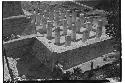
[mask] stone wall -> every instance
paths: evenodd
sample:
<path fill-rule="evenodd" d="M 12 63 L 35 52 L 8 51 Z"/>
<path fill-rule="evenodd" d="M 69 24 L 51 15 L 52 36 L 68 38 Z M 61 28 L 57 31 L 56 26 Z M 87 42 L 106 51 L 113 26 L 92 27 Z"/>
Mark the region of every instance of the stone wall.
<path fill-rule="evenodd" d="M 113 45 L 112 44 L 113 40 L 108 40 L 104 41 L 101 41 L 103 42 L 93 44 L 88 46 L 86 46 L 72 50 L 70 50 L 66 52 L 60 53 L 59 54 L 55 53 L 52 54 L 53 61 L 53 65 L 56 61 L 58 61 L 64 66 L 63 69 L 68 69 L 74 66 L 78 65 L 82 63 L 98 57 L 113 51 L 113 47 L 112 47 Z"/>
<path fill-rule="evenodd" d="M 34 54 L 41 62 L 42 63 L 47 63 L 45 62 L 49 61 L 49 59 L 51 56 L 50 57 L 51 53 L 48 48 L 39 41 L 37 40 L 35 40 L 34 45 L 32 47 Z"/>
<path fill-rule="evenodd" d="M 26 39 L 18 41 L 11 43 L 5 44 L 4 46 L 6 50 L 7 54 L 7 56 L 13 56 L 17 58 L 18 58 L 24 55 L 26 56 L 29 53 L 33 55 L 35 55 L 35 57 L 37 57 L 40 62 L 45 64 L 51 69 L 52 69 L 56 62 L 59 61 L 59 63 L 63 65 L 63 70 L 68 69 L 75 66 L 90 60 L 96 58 L 113 51 L 114 50 L 113 47 L 113 41 L 112 39 L 106 40 L 101 42 L 86 46 L 71 50 L 69 50 L 65 52 L 59 53 L 53 52 L 53 53 L 50 51 L 49 50 L 46 46 L 35 38 L 29 38 L 31 39 Z"/>
<path fill-rule="evenodd" d="M 113 40 L 112 39 L 108 39 L 110 40 L 107 40 L 97 43 L 91 45 L 78 48 L 77 49 L 69 50 L 65 52 L 59 53 L 49 51 L 49 49 L 47 49 L 47 47 L 40 42 L 41 41 L 36 40 L 32 48 L 35 56 L 42 62 L 40 63 L 42 63 L 46 64 L 49 68 L 53 68 L 53 67 L 58 60 L 59 62 L 59 63 L 63 65 L 63 69 L 66 70 L 64 69 L 68 69 L 75 66 L 88 61 L 92 59 L 96 58 L 108 53 L 113 51 L 114 50 L 113 47 L 113 43 L 112 45 Z"/>

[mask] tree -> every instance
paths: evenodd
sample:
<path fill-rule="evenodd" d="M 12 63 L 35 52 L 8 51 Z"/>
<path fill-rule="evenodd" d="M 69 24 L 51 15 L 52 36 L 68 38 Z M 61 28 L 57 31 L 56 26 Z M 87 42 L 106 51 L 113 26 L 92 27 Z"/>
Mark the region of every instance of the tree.
<path fill-rule="evenodd" d="M 120 16 L 121 18 L 120 11 L 120 0 L 101 0 L 99 4 L 95 6 L 95 8 L 104 10 L 108 12 L 109 12 L 106 16 L 108 20 L 108 25 L 106 27 L 106 34 L 108 34 L 108 35 L 113 37 L 115 41 L 114 44 L 115 44 L 114 48 L 119 51 L 121 50 L 121 26 L 120 22 L 121 24 Z"/>
<path fill-rule="evenodd" d="M 78 67 L 77 68 L 73 68 L 73 73 L 71 74 L 71 78 L 69 79 L 73 80 L 77 80 L 80 79 L 82 74 L 82 70 Z"/>
<path fill-rule="evenodd" d="M 74 71 L 74 75 L 79 76 L 82 72 L 82 71 L 78 66 L 77 68 L 73 68 Z"/>
<path fill-rule="evenodd" d="M 65 71 L 67 72 L 62 75 L 62 80 L 70 80 L 71 76 L 71 72 L 69 71 Z"/>
<path fill-rule="evenodd" d="M 61 78 L 63 74 L 63 73 L 62 69 L 58 66 L 58 61 L 53 69 L 52 76 L 54 79 L 61 79 Z"/>

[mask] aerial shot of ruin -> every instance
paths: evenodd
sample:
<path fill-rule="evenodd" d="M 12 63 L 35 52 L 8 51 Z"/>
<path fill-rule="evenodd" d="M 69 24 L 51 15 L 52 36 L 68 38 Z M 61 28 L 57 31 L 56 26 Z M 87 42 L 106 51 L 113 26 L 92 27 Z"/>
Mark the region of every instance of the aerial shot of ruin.
<path fill-rule="evenodd" d="M 2 1 L 2 46 L 3 68 L 4 72 L 3 73 L 3 81 L 31 81 L 54 80 L 91 80 L 114 81 L 118 81 L 118 82 L 122 81 L 122 75 L 121 68 L 122 70 L 121 47 L 121 28 L 120 19 L 121 19 L 120 15 L 121 10 L 120 9 L 120 0 L 83 0 L 53 1 Z"/>

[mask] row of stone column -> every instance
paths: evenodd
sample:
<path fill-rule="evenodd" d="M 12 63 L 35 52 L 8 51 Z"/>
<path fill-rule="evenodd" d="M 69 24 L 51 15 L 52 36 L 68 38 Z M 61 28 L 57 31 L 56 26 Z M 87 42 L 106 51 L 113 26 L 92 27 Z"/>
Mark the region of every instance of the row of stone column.
<path fill-rule="evenodd" d="M 65 45 L 70 45 L 71 43 L 71 41 L 76 41 L 76 33 L 79 32 L 80 32 L 80 30 L 81 26 L 79 24 L 79 27 L 75 25 L 77 24 L 73 23 L 71 26 L 72 33 L 69 37 L 69 35 L 67 35 L 67 27 L 68 29 L 67 21 L 65 18 L 63 21 L 63 34 L 65 37 Z M 86 24 L 86 30 L 82 32 L 83 34 L 82 38 L 82 42 L 86 42 L 87 40 L 88 38 L 89 40 L 89 35 L 92 27 L 91 24 L 91 22 L 86 22 L 85 26 Z M 57 26 L 55 29 L 55 44 L 58 45 L 60 44 L 60 26 Z M 52 30 L 53 26 L 51 21 L 49 22 L 48 20 L 47 25 L 47 38 L 50 39 L 51 39 L 52 35 Z M 99 27 L 98 25 L 96 32 L 96 36 L 97 38 L 101 37 L 102 31 L 102 22 L 103 24 L 102 20 L 99 20 L 98 23 Z"/>
<path fill-rule="evenodd" d="M 71 41 L 76 41 L 76 33 L 78 28 L 79 30 L 78 26 L 77 28 L 75 24 L 72 24 L 72 32 L 71 36 L 67 35 L 69 36 L 66 36 L 65 44 L 69 46 L 71 43 Z M 90 32 L 92 27 L 91 24 L 91 22 L 88 22 L 84 25 L 86 25 L 86 30 L 82 32 L 82 42 L 86 42 L 87 40 L 88 39 L 89 39 Z M 96 32 L 96 36 L 97 38 L 101 37 L 102 33 L 102 22 L 103 24 L 102 20 L 99 20 L 98 22 L 98 26 Z"/>
<path fill-rule="evenodd" d="M 81 15 L 83 17 L 77 18 L 76 19 L 76 15 L 74 11 L 71 17 L 71 15 L 67 16 L 69 15 L 66 16 L 65 14 L 64 19 L 63 18 L 60 20 L 60 19 L 58 14 L 59 13 L 55 14 L 55 17 L 54 21 L 56 25 L 54 26 L 56 27 L 55 30 L 55 44 L 59 44 L 60 42 L 60 22 L 61 21 L 62 21 L 63 29 L 63 34 L 65 37 L 66 46 L 67 45 L 71 45 L 69 44 L 67 43 L 69 42 L 70 44 L 70 41 L 75 41 L 76 39 L 76 33 L 80 32 L 80 28 L 84 26 L 85 25 L 86 25 L 86 28 L 88 28 L 84 31 L 83 32 L 82 41 L 85 42 L 89 37 L 90 32 L 92 27 L 92 22 L 93 20 L 91 18 L 87 20 L 90 22 L 86 22 L 86 24 L 84 24 L 85 18 Z M 48 20 L 44 18 L 46 17 L 41 16 L 43 15 L 37 14 L 38 15 L 34 14 L 35 16 L 32 17 L 35 18 L 31 21 L 34 23 L 36 22 L 36 25 L 40 25 L 41 24 L 41 20 L 42 20 L 42 24 L 43 28 L 46 28 L 47 30 L 47 38 L 50 39 L 52 38 L 52 31 L 53 25 L 53 21 L 48 21 L 50 20 L 46 21 Z M 100 19 L 98 22 L 99 26 L 97 28 L 96 33 L 96 37 L 100 37 L 102 32 L 102 22 Z M 67 36 L 67 30 L 69 28 L 72 30 L 71 39 L 70 36 Z"/>

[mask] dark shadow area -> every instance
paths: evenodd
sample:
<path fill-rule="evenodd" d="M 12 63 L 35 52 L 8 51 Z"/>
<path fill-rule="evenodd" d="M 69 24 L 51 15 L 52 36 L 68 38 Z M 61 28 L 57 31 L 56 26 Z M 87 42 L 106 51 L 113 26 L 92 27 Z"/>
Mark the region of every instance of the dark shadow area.
<path fill-rule="evenodd" d="M 21 6 L 21 1 L 2 1 L 2 17 L 5 18 L 12 16 L 24 15 L 23 14 L 23 12 Z"/>

